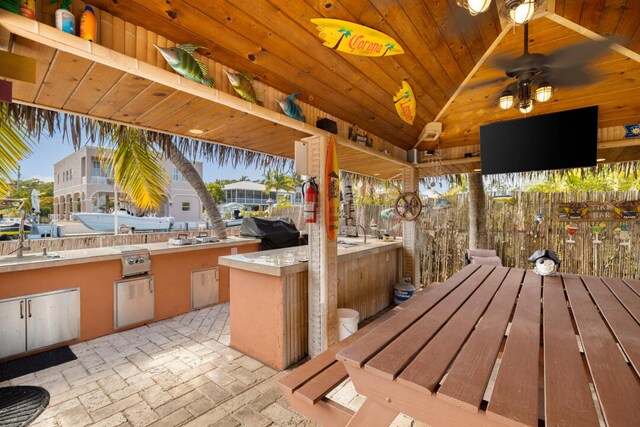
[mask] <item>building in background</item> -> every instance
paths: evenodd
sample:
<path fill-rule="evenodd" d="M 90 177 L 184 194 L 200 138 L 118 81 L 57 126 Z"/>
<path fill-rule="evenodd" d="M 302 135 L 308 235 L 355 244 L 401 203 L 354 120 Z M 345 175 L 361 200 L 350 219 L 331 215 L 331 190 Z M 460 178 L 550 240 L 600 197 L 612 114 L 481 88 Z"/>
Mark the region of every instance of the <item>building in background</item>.
<path fill-rule="evenodd" d="M 78 212 L 110 212 L 114 207 L 114 185 L 111 171 L 106 169 L 99 160 L 98 148 L 86 146 L 54 164 L 54 193 L 53 210 L 54 218 L 61 220 L 70 220 L 73 213 Z M 172 163 L 168 160 L 163 164 L 170 181 L 166 202 L 162 204 L 158 210 L 150 213 L 160 216 L 169 216 L 174 217 L 176 222 L 201 221 L 202 205 L 195 191 Z M 198 172 L 202 177 L 202 163 L 197 161 L 194 165 Z M 127 209 L 134 210 L 133 206 Z M 122 201 L 124 197 L 118 197 Z"/>
<path fill-rule="evenodd" d="M 269 198 L 274 204 L 278 203 L 276 192 L 273 190 L 265 194 L 266 186 L 260 183 L 248 181 L 240 181 L 223 186 L 225 194 L 225 205 L 237 204 L 245 206 L 248 210 L 267 210 Z M 278 197 L 285 196 L 287 200 L 293 204 L 298 204 L 302 203 L 302 197 L 300 192 L 292 191 L 293 192 L 278 191 Z M 220 212 L 222 213 L 224 217 L 224 212 Z"/>

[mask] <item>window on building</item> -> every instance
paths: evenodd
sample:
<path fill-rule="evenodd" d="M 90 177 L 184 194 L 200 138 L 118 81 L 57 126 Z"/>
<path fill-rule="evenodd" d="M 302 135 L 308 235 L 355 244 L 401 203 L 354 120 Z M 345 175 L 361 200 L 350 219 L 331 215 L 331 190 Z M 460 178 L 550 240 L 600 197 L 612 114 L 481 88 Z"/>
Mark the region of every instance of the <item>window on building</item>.
<path fill-rule="evenodd" d="M 97 177 L 101 176 L 101 171 L 100 162 L 98 161 L 93 161 L 92 164 L 92 176 L 96 176 Z"/>
<path fill-rule="evenodd" d="M 173 171 L 173 180 L 174 182 L 178 182 L 180 179 L 180 174 L 177 168 L 177 167 L 174 166 Z"/>
<path fill-rule="evenodd" d="M 191 203 L 189 202 L 182 202 L 182 210 L 183 212 L 187 212 L 191 210 Z"/>

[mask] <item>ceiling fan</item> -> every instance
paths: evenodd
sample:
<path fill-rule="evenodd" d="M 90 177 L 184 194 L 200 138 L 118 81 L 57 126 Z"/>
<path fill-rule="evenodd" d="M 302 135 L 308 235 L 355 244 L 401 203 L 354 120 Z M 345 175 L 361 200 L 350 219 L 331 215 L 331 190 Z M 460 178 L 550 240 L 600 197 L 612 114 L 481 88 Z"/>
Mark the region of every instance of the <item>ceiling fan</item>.
<path fill-rule="evenodd" d="M 494 66 L 505 71 L 506 77 L 517 80 L 508 85 L 502 93 L 499 100 L 499 106 L 506 110 L 515 105 L 524 115 L 533 109 L 535 102 L 547 102 L 552 96 L 557 87 L 574 87 L 587 85 L 593 83 L 597 80 L 596 76 L 586 69 L 588 62 L 606 53 L 613 43 L 607 39 L 585 41 L 559 49 L 547 55 L 529 52 L 528 39 L 528 22 L 524 27 L 524 47 L 523 54 L 517 57 L 501 56 L 494 58 L 491 62 Z M 497 83 L 495 79 L 494 81 L 483 82 L 480 86 Z M 497 82 L 506 80 L 502 78 Z"/>

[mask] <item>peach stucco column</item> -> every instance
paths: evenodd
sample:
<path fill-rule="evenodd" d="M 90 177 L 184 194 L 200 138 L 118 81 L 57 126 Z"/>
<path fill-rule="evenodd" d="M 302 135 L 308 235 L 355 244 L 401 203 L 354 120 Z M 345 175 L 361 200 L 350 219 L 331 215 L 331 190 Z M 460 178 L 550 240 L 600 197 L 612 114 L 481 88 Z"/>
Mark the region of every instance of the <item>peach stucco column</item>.
<path fill-rule="evenodd" d="M 420 269 L 419 249 L 416 244 L 417 240 L 417 227 L 418 221 L 403 221 L 403 265 L 402 274 L 406 277 L 411 277 L 412 283 L 418 286 L 421 274 Z M 403 169 L 402 174 L 402 184 L 403 192 L 414 192 L 419 193 L 419 176 L 417 168 L 409 167 Z"/>
<path fill-rule="evenodd" d="M 317 216 L 317 222 L 309 225 L 309 251 L 310 249 L 308 276 L 309 356 L 315 357 L 337 341 L 337 242 L 328 240 L 325 223 L 325 192 L 324 188 L 326 177 L 325 168 L 327 156 L 328 138 L 317 136 L 304 139 L 308 146 L 308 176 L 315 176 L 319 189 L 319 200 Z"/>

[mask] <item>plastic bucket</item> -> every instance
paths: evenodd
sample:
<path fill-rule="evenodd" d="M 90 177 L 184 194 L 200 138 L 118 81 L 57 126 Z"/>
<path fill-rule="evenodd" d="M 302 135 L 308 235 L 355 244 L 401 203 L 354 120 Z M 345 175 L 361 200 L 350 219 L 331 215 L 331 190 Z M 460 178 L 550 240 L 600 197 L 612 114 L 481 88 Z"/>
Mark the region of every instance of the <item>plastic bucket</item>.
<path fill-rule="evenodd" d="M 410 298 L 415 294 L 415 286 L 409 283 L 402 282 L 395 285 L 394 290 L 394 304 L 400 304 L 406 301 Z"/>
<path fill-rule="evenodd" d="M 359 313 L 356 310 L 344 308 L 338 308 L 338 325 L 339 329 L 338 334 L 338 340 L 341 341 L 354 333 L 358 330 Z"/>

